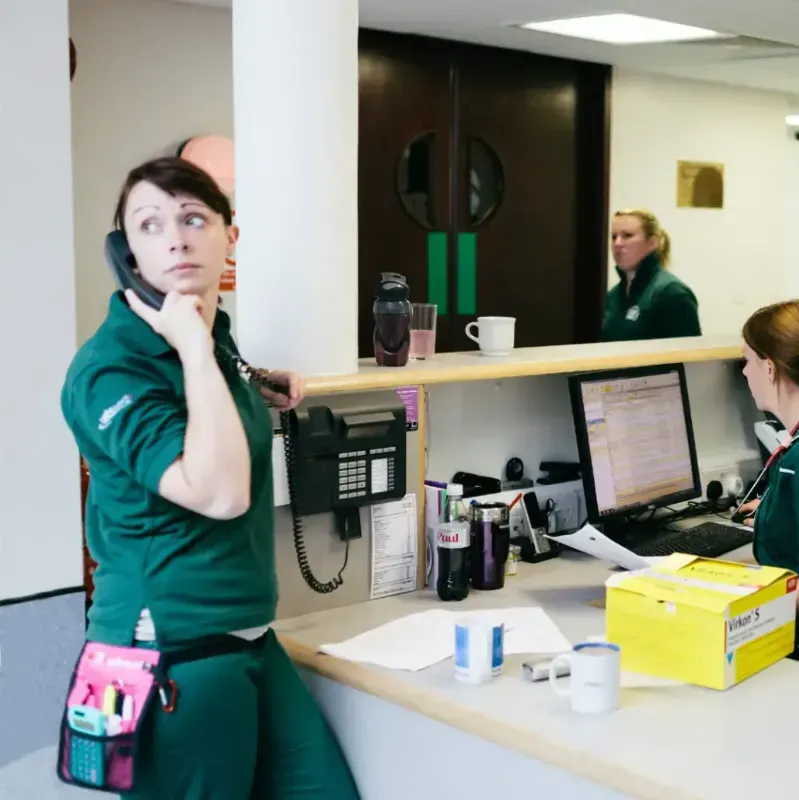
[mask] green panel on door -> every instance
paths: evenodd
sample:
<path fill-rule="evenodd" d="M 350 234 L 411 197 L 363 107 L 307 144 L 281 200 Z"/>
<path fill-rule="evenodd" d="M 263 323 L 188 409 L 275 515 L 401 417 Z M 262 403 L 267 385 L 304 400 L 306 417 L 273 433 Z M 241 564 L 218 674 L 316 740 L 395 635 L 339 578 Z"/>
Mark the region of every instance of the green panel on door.
<path fill-rule="evenodd" d="M 428 252 L 428 298 L 427 302 L 437 304 L 439 317 L 444 316 L 447 312 L 447 234 L 443 232 L 429 232 L 427 246 Z"/>
<path fill-rule="evenodd" d="M 476 315 L 476 280 L 477 258 L 476 233 L 459 233 L 457 241 L 457 315 Z"/>

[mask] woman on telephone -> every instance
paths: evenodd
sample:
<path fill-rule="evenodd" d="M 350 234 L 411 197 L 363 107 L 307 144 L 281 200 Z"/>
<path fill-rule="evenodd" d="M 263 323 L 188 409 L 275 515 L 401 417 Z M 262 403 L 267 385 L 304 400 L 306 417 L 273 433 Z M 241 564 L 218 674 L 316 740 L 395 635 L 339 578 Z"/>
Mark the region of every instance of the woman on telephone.
<path fill-rule="evenodd" d="M 756 405 L 760 410 L 774 414 L 790 433 L 790 440 L 772 456 L 767 488 L 763 496 L 743 506 L 740 511 L 751 516 L 744 522 L 754 527 L 754 557 L 759 564 L 784 568 L 799 573 L 799 448 L 796 444 L 799 436 L 799 301 L 786 301 L 762 308 L 749 318 L 743 328 L 745 366 L 743 372 Z"/>
<path fill-rule="evenodd" d="M 218 307 L 218 283 L 237 236 L 228 199 L 208 174 L 182 158 L 164 158 L 145 163 L 128 174 L 118 201 L 114 226 L 126 237 L 137 278 L 147 282 L 139 293 L 166 298 L 158 310 L 130 290 L 113 294 L 105 322 L 77 354 L 68 371 L 62 393 L 62 412 L 92 473 L 86 512 L 87 543 L 97 566 L 87 637 L 107 644 L 177 651 L 224 639 L 229 651 L 170 667 L 170 676 L 180 689 L 173 714 L 153 702 L 146 723 L 135 797 L 151 800 L 246 800 L 253 798 L 355 799 L 359 795 L 336 740 L 270 627 L 277 603 L 272 482 L 272 419 L 261 393 L 282 409 L 294 408 L 303 398 L 302 379 L 288 371 L 269 374 L 286 392 L 260 390 L 240 373 L 228 315 Z"/>
<path fill-rule="evenodd" d="M 655 215 L 643 209 L 618 210 L 614 216 L 612 226 L 612 251 L 620 282 L 608 292 L 602 328 L 602 341 L 618 341 L 697 336 L 701 335 L 697 300 L 690 288 L 667 269 L 670 255 L 670 237 Z"/>

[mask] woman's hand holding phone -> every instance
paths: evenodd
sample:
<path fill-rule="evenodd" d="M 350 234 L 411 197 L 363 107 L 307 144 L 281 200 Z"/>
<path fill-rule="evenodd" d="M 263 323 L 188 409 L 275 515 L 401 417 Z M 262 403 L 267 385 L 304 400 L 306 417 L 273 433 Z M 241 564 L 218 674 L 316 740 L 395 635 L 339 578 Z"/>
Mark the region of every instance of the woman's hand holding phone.
<path fill-rule="evenodd" d="M 126 290 L 125 295 L 131 309 L 157 333 L 164 337 L 169 344 L 177 350 L 182 360 L 189 358 L 202 358 L 213 353 L 213 342 L 210 330 L 203 317 L 204 305 L 203 300 L 197 295 L 183 294 L 173 291 L 168 293 L 160 310 L 155 310 L 140 300 L 132 290 Z"/>

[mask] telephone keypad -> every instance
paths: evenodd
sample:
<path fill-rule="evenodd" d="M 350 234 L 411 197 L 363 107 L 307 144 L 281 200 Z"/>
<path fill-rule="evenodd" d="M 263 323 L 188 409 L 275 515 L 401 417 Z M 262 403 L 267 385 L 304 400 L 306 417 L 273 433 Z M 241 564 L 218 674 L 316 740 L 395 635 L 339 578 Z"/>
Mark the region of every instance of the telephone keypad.
<path fill-rule="evenodd" d="M 370 467 L 374 470 L 374 465 L 371 458 L 367 464 L 366 456 L 388 455 L 374 461 L 380 461 L 384 477 L 382 482 L 381 490 L 393 491 L 395 487 L 394 473 L 395 459 L 389 454 L 396 453 L 396 447 L 374 448 L 367 451 L 352 451 L 339 454 L 339 477 L 338 494 L 340 499 L 346 499 L 364 497 L 368 494 L 369 483 L 366 470 Z"/>
<path fill-rule="evenodd" d="M 347 499 L 367 496 L 367 462 L 365 458 L 367 451 L 352 451 L 339 454 L 339 499 Z M 375 451 L 369 451 L 370 454 Z"/>

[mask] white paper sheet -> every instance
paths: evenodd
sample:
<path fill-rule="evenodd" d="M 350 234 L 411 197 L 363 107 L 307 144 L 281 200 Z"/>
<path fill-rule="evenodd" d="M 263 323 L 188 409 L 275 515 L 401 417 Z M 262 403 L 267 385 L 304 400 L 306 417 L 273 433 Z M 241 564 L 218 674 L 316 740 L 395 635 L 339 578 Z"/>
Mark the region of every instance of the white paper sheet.
<path fill-rule="evenodd" d="M 435 609 L 406 616 L 342 642 L 322 645 L 320 651 L 347 660 L 373 664 L 388 668 L 415 671 L 424 669 L 454 655 L 454 625 L 459 618 L 483 618 L 505 622 L 505 654 L 540 654 L 545 655 L 562 653 L 571 649 L 571 644 L 542 609 L 535 607 L 450 612 L 444 609 Z"/>
<path fill-rule="evenodd" d="M 608 562 L 629 570 L 647 569 L 651 566 L 649 559 L 644 558 L 635 554 L 626 548 L 610 539 L 591 525 L 587 523 L 583 528 L 571 534 L 548 537 L 560 543 Z"/>
<path fill-rule="evenodd" d="M 339 643 L 322 645 L 320 651 L 346 660 L 369 663 L 388 668 L 416 671 L 426 668 L 452 656 L 454 652 L 454 616 L 448 610 L 434 609 L 406 616 Z"/>
<path fill-rule="evenodd" d="M 417 588 L 418 542 L 418 519 L 415 494 L 407 494 L 402 500 L 373 505 L 371 511 L 372 551 L 370 600 L 393 595 L 413 591 Z"/>

